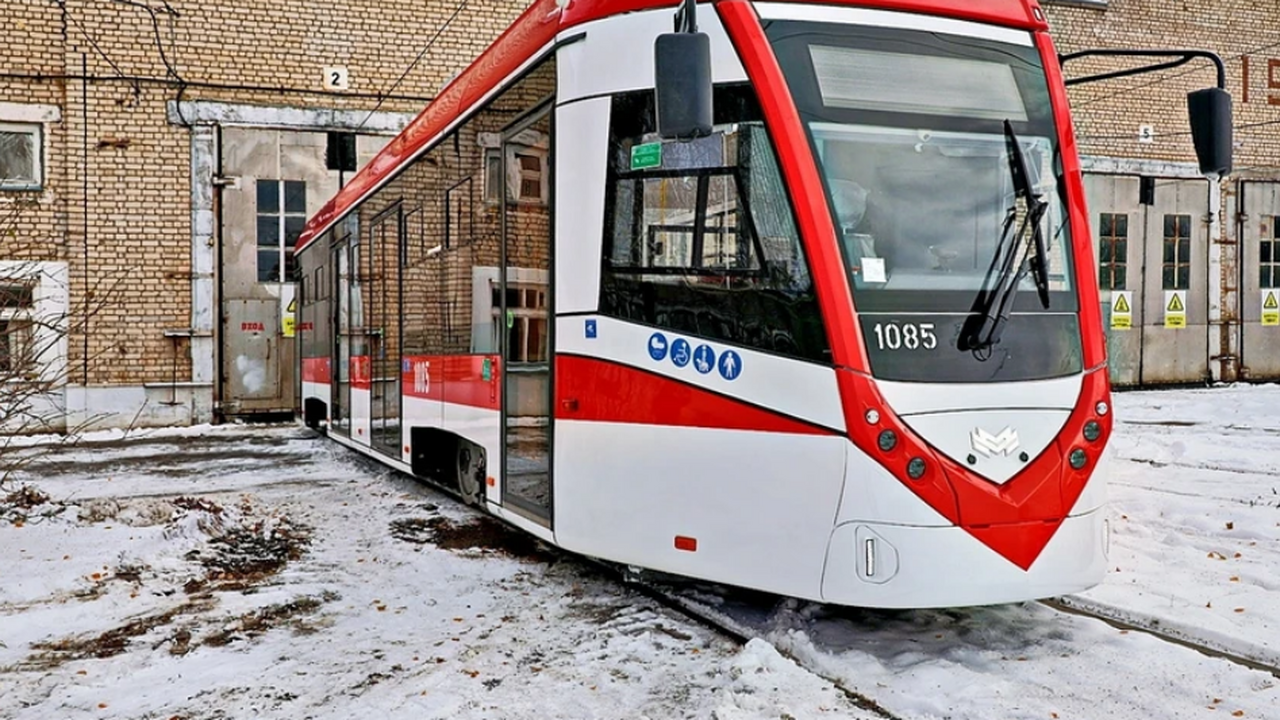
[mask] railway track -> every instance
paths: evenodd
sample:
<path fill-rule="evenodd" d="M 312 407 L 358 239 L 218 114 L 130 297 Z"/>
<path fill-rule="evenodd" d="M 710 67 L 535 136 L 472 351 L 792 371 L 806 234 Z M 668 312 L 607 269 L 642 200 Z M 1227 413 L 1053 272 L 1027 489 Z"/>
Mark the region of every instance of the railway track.
<path fill-rule="evenodd" d="M 1275 655 L 1259 647 L 1248 653 L 1242 653 L 1206 638 L 1196 636 L 1194 632 L 1165 625 L 1157 618 L 1143 617 L 1070 597 L 1041 600 L 1042 604 L 1059 612 L 1096 619 L 1120 630 L 1143 633 L 1168 643 L 1190 649 L 1210 657 L 1223 659 L 1248 669 L 1267 673 L 1280 680 L 1280 664 Z"/>

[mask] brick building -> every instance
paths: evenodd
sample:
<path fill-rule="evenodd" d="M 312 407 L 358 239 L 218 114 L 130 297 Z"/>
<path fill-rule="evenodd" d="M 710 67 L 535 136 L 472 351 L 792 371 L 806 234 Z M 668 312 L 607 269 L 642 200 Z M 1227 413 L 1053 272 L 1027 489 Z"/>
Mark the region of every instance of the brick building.
<path fill-rule="evenodd" d="M 1216 83 L 1214 67 L 1203 59 L 1161 72 L 1069 87 L 1076 133 L 1086 175 L 1086 186 L 1109 333 L 1109 357 L 1112 380 L 1122 384 L 1188 383 L 1209 380 L 1272 380 L 1280 378 L 1280 316 L 1275 309 L 1280 283 L 1280 159 L 1280 39 L 1268 6 L 1234 0 L 1079 0 L 1045 4 L 1060 54 L 1088 48 L 1200 48 L 1215 51 L 1225 62 L 1226 86 L 1234 98 L 1235 170 L 1225 182 L 1211 183 L 1200 174 L 1193 157 L 1186 114 L 1186 93 Z M 1067 64 L 1067 77 L 1116 69 L 1116 63 L 1084 60 Z M 1113 314 L 1116 303 L 1129 306 L 1130 314 Z"/>
<path fill-rule="evenodd" d="M 364 2 L 117 2 L 109 0 L 6 0 L 1 4 L 9 31 L 0 49 L 0 138 L 7 148 L 0 208 L 14 231 L 0 247 L 7 344 L 0 356 L 0 374 L 19 361 L 24 345 L 34 345 L 56 388 L 44 400 L 66 413 L 68 425 L 186 424 L 228 415 L 292 408 L 292 343 L 282 321 L 293 299 L 293 283 L 284 282 L 291 260 L 290 243 L 303 221 L 335 192 L 344 176 L 327 162 L 331 132 L 353 133 L 359 162 L 367 160 L 524 7 L 509 0 L 472 0 L 464 5 L 391 0 L 372 6 Z M 30 314 L 58 320 L 7 331 Z"/>
<path fill-rule="evenodd" d="M 47 399 L 74 425 L 182 424 L 293 407 L 294 345 L 286 318 L 293 303 L 290 239 L 345 179 L 331 160 L 354 133 L 357 162 L 365 161 L 524 8 L 521 0 L 472 0 L 459 9 L 456 3 L 250 0 L 232 4 L 171 0 L 3 0 L 10 33 L 0 50 L 0 138 L 11 158 L 0 193 L 0 207 L 16 232 L 0 240 L 1 323 L 17 328 L 24 314 L 63 318 L 22 332 L 50 336 L 39 357 L 57 386 Z M 1071 92 L 1102 276 L 1115 378 L 1130 385 L 1280 376 L 1280 329 L 1263 324 L 1266 292 L 1280 283 L 1280 168 L 1274 159 L 1280 137 L 1280 34 L 1271 29 L 1266 6 L 1237 0 L 1077 0 L 1045 3 L 1060 53 L 1092 47 L 1204 47 L 1227 59 L 1227 85 L 1236 102 L 1236 173 L 1227 182 L 1209 183 L 1194 167 L 1186 121 L 1185 93 L 1215 80 L 1210 64 L 1199 60 L 1169 71 L 1073 87 Z M 473 332 L 474 312 L 459 306 L 457 318 L 437 327 L 405 328 L 404 345 Z M 1069 65 L 1069 77 L 1115 66 L 1092 59 Z M 17 347 L 0 348 L 0 374 L 19 357 Z M 1185 308 L 1181 326 L 1167 310 L 1174 295 Z"/>

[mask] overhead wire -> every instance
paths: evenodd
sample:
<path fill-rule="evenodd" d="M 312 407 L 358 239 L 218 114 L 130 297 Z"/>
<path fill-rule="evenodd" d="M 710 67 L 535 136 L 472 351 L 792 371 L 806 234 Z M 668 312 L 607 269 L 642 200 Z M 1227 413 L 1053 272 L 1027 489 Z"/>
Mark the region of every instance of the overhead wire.
<path fill-rule="evenodd" d="M 385 93 L 379 93 L 380 98 L 373 108 L 369 112 L 356 129 L 357 133 L 368 122 L 384 103 L 386 98 L 391 95 L 421 61 L 436 42 L 466 7 L 470 0 L 461 0 L 452 13 L 433 35 L 415 58 Z"/>
<path fill-rule="evenodd" d="M 1114 98 L 1175 79 L 1204 69 L 1203 67 L 1197 66 L 1169 74 L 1108 93 L 1096 96 L 1086 101 L 1072 104 L 1077 108 L 1083 107 Z M 1224 59 L 1224 63 L 1232 62 L 1241 58 L 1280 46 L 1280 41 L 1249 49 Z"/>

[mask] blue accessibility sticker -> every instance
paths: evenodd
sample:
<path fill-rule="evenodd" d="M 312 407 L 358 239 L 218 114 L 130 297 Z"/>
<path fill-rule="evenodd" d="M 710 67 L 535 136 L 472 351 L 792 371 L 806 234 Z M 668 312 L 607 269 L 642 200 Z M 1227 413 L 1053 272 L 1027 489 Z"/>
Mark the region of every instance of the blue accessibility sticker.
<path fill-rule="evenodd" d="M 402 372 L 407 373 L 412 370 L 412 365 L 410 360 L 406 358 L 402 360 Z"/>
<path fill-rule="evenodd" d="M 716 358 L 714 350 L 708 345 L 700 345 L 694 353 L 694 364 L 695 368 L 699 373 L 706 374 L 710 373 L 712 369 L 716 367 Z"/>
<path fill-rule="evenodd" d="M 666 357 L 669 345 L 666 337 L 661 333 L 654 333 L 650 338 L 648 344 L 648 351 L 652 359 L 656 361 L 661 361 Z"/>
<path fill-rule="evenodd" d="M 586 339 L 596 339 L 598 333 L 597 320 L 593 319 L 587 319 L 585 322 L 585 327 L 584 331 Z"/>
<path fill-rule="evenodd" d="M 690 362 L 692 355 L 692 350 L 689 342 L 681 338 L 673 341 L 671 348 L 671 359 L 674 365 L 678 367 L 685 367 Z"/>
<path fill-rule="evenodd" d="M 734 350 L 726 350 L 721 356 L 718 366 L 720 375 L 727 381 L 733 381 L 742 373 L 742 361 L 740 356 Z"/>

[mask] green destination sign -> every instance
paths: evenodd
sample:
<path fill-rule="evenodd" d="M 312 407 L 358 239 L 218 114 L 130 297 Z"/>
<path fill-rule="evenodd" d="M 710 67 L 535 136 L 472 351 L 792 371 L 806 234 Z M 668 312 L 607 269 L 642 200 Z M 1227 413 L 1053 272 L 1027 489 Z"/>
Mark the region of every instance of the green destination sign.
<path fill-rule="evenodd" d="M 648 143 L 634 146 L 631 151 L 631 170 L 640 170 L 659 167 L 662 165 L 662 143 Z"/>

